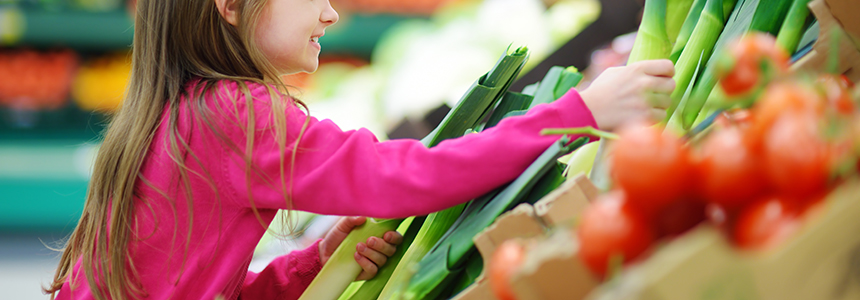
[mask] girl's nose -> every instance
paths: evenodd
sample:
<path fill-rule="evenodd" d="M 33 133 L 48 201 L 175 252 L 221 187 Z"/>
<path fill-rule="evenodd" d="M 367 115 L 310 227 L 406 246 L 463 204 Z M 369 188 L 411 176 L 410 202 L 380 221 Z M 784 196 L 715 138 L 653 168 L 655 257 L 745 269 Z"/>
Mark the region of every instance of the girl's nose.
<path fill-rule="evenodd" d="M 339 17 L 338 13 L 335 10 L 331 5 L 329 1 L 326 1 L 326 6 L 324 10 L 322 12 L 320 16 L 320 21 L 327 24 L 327 26 L 333 25 L 334 24 L 338 21 Z"/>

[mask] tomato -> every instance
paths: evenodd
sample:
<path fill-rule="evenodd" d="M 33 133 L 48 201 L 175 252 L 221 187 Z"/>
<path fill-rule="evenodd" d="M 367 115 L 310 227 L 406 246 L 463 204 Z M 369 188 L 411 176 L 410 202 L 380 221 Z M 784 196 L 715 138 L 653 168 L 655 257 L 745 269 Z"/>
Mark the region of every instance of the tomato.
<path fill-rule="evenodd" d="M 687 181 L 691 170 L 687 150 L 679 138 L 669 135 L 664 135 L 662 128 L 654 126 L 642 126 L 638 125 L 625 127 L 621 130 L 612 154 L 611 171 L 616 184 L 624 190 L 630 202 L 649 215 L 678 200 L 686 191 Z"/>
<path fill-rule="evenodd" d="M 801 224 L 796 212 L 792 208 L 790 203 L 794 201 L 784 198 L 770 196 L 762 199 L 743 210 L 738 217 L 734 232 L 735 242 L 739 247 L 749 249 L 764 249 L 772 247 L 779 244 L 789 238 L 798 230 Z"/>
<path fill-rule="evenodd" d="M 752 109 L 752 121 L 746 133 L 746 141 L 752 147 L 754 151 L 758 151 L 768 130 L 772 127 L 774 122 L 783 114 L 791 112 L 801 112 L 810 113 L 814 115 L 819 115 L 823 114 L 824 108 L 823 101 L 810 89 L 801 83 L 786 81 L 771 84 Z"/>
<path fill-rule="evenodd" d="M 509 240 L 502 243 L 493 253 L 491 260 L 488 266 L 488 278 L 491 289 L 499 300 L 516 300 L 515 295 L 511 288 L 511 277 L 515 271 L 522 263 L 524 257 L 525 251 L 524 247 L 520 244 L 513 240 Z"/>
<path fill-rule="evenodd" d="M 727 96 L 735 96 L 747 93 L 749 91 L 758 83 L 762 75 L 758 65 L 754 61 L 747 59 L 743 59 L 736 62 L 734 68 L 720 79 L 720 85 Z"/>
<path fill-rule="evenodd" d="M 655 225 L 658 235 L 662 237 L 674 237 L 680 235 L 696 226 L 706 219 L 705 214 L 705 203 L 698 201 L 688 200 L 690 201 L 681 201 L 672 204 L 660 211 L 657 216 L 653 221 Z"/>
<path fill-rule="evenodd" d="M 721 63 L 718 72 L 721 78 L 720 83 L 727 96 L 737 96 L 751 92 L 755 87 L 766 82 L 763 77 L 772 78 L 774 73 L 784 72 L 788 69 L 790 56 L 776 44 L 776 39 L 771 35 L 760 33 L 753 33 L 745 36 L 732 43 L 728 47 L 728 59 L 724 59 L 727 63 Z"/>
<path fill-rule="evenodd" d="M 695 158 L 699 182 L 697 186 L 699 195 L 709 202 L 717 204 L 729 209 L 734 209 L 743 205 L 753 198 L 759 195 L 767 187 L 761 169 L 760 158 L 752 152 L 743 140 L 743 135 L 738 127 L 728 127 L 717 131 L 706 138 Z"/>
<path fill-rule="evenodd" d="M 805 197 L 822 192 L 828 183 L 834 152 L 830 147 L 819 135 L 820 128 L 818 124 L 818 118 L 809 114 L 795 112 L 784 115 L 778 120 L 765 138 L 763 147 L 764 169 L 770 183 L 778 193 L 800 197 Z"/>
<path fill-rule="evenodd" d="M 645 217 L 627 202 L 625 195 L 622 191 L 616 190 L 607 194 L 601 195 L 585 209 L 576 233 L 580 243 L 579 255 L 589 269 L 602 278 L 606 276 L 608 267 L 612 258 L 620 256 L 621 260 L 625 263 L 633 261 L 647 250 L 654 241 L 654 234 Z"/>

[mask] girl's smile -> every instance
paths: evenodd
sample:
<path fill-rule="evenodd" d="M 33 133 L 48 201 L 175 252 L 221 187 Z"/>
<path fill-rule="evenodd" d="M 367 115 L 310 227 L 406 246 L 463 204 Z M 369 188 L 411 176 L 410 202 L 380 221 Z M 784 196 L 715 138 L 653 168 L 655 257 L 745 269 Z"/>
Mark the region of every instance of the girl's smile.
<path fill-rule="evenodd" d="M 286 74 L 300 72 L 314 72 L 318 66 L 318 57 L 321 50 L 319 38 L 323 36 L 326 28 L 336 23 L 339 18 L 337 13 L 331 6 L 329 0 L 268 0 L 256 29 L 256 43 L 263 54 L 277 69 L 279 73 Z"/>

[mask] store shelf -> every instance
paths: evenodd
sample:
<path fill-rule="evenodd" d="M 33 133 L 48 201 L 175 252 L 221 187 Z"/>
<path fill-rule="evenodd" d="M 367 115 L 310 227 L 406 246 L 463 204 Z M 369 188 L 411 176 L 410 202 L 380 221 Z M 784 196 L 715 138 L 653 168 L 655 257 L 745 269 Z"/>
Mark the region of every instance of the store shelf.
<path fill-rule="evenodd" d="M 0 24 L 14 22 L 14 24 L 5 29 L 0 28 L 0 36 L 15 36 L 6 42 L 5 46 L 25 46 L 42 48 L 57 47 L 68 47 L 83 51 L 106 51 L 130 48 L 133 38 L 133 21 L 125 10 L 106 12 L 93 12 L 66 10 L 58 11 L 49 11 L 30 8 L 17 8 L 13 6 L 0 7 Z M 373 48 L 386 29 L 403 20 L 415 18 L 390 14 L 376 14 L 370 15 L 356 14 L 343 17 L 338 24 L 329 28 L 327 34 L 322 39 L 323 48 L 322 55 L 333 54 L 348 55 L 365 58 L 369 58 Z"/>
<path fill-rule="evenodd" d="M 22 10 L 23 30 L 19 44 L 37 47 L 48 47 L 61 46 L 81 50 L 113 50 L 129 48 L 132 43 L 133 33 L 133 22 L 125 10 L 110 12 L 61 11 L 57 12 L 29 9 Z"/>
<path fill-rule="evenodd" d="M 54 140 L 50 141 L 36 141 L 12 143 L 7 141 L 0 142 L 0 232 L 41 231 L 68 231 L 73 229 L 81 214 L 88 183 L 88 168 L 91 164 L 97 148 L 95 144 L 74 140 Z"/>

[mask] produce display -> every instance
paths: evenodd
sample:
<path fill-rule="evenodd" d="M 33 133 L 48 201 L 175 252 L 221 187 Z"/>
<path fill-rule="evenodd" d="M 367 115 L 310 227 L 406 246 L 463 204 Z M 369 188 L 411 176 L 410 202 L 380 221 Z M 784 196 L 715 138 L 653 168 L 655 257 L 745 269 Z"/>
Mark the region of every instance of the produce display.
<path fill-rule="evenodd" d="M 428 216 L 407 226 L 408 254 L 389 262 L 407 272 L 381 270 L 383 284 L 372 281 L 353 283 L 328 295 L 325 299 L 487 299 L 529 299 L 543 290 L 566 290 L 565 284 L 535 286 L 524 277 L 549 267 L 548 253 L 568 253 L 576 258 L 570 267 L 550 274 L 564 278 L 574 271 L 584 289 L 565 295 L 579 299 L 594 289 L 593 297 L 626 298 L 612 296 L 613 280 L 661 253 L 661 249 L 686 239 L 696 228 L 713 228 L 738 253 L 761 253 L 782 247 L 806 228 L 822 222 L 818 217 L 833 190 L 852 183 L 860 167 L 860 120 L 855 104 L 860 94 L 844 76 L 790 70 L 790 52 L 796 51 L 809 15 L 803 0 L 782 2 L 705 0 L 699 1 L 649 0 L 645 2 L 645 15 L 629 61 L 664 58 L 676 60 L 676 89 L 665 121 L 656 124 L 632 123 L 612 135 L 592 128 L 552 129 L 544 133 L 589 133 L 609 141 L 604 159 L 610 189 L 574 211 L 573 222 L 536 221 L 545 232 L 527 241 L 511 239 L 490 250 L 475 249 L 482 232 L 520 203 L 541 205 L 542 199 L 564 184 L 564 178 L 582 178 L 582 171 L 590 168 L 577 160 L 594 159 L 591 154 L 567 156 L 567 174 L 554 159 L 575 149 L 551 148 L 515 181 L 464 206 L 447 210 L 439 225 Z M 462 121 L 468 126 L 454 129 L 437 128 L 425 142 L 444 132 L 453 136 L 492 126 L 493 115 L 509 116 L 542 101 L 552 101 L 565 86 L 576 86 L 582 75 L 557 66 L 538 85 L 529 86 L 520 93 L 497 94 L 493 78 L 512 57 L 508 53 L 491 72 L 479 79 L 448 116 L 446 122 L 470 109 L 480 118 Z M 462 106 L 475 94 L 495 94 L 500 103 L 471 108 Z M 802 24 L 793 29 L 784 21 Z M 478 120 L 491 120 L 482 126 Z"/>
<path fill-rule="evenodd" d="M 608 145 L 605 156 L 610 190 L 588 203 L 575 225 L 547 230 L 564 232 L 578 244 L 573 250 L 596 282 L 604 282 L 588 299 L 676 299 L 665 295 L 696 295 L 683 283 L 680 276 L 709 273 L 708 262 L 695 263 L 693 257 L 737 260 L 719 271 L 751 268 L 753 276 L 779 269 L 764 258 L 775 251 L 783 256 L 799 255 L 803 251 L 826 251 L 811 244 L 810 233 L 830 229 L 850 216 L 831 207 L 851 207 L 860 199 L 835 190 L 853 190 L 860 167 L 860 115 L 856 107 L 860 93 L 844 75 L 791 70 L 789 54 L 795 52 L 809 13 L 805 1 L 760 1 L 693 1 L 685 24 L 697 23 L 694 30 L 681 29 L 674 47 L 682 52 L 667 52 L 667 5 L 683 5 L 677 1 L 647 0 L 644 17 L 630 61 L 660 58 L 677 59 L 675 80 L 679 83 L 667 119 L 658 124 L 631 123 L 616 134 L 600 133 Z M 487 281 L 497 299 L 517 299 L 517 295 L 530 294 L 522 275 L 534 271 L 534 266 L 524 267 L 532 252 L 544 251 L 538 241 L 552 238 L 543 237 L 529 243 L 507 241 L 493 252 Z M 752 299 L 772 299 L 765 295 L 789 294 L 796 289 L 799 296 L 822 287 L 782 286 L 783 292 L 762 292 L 758 284 L 774 289 L 778 280 L 738 279 L 741 291 L 713 291 L 715 299 L 736 299 L 726 295 Z M 719 285 L 709 275 L 690 276 L 689 287 L 708 289 L 706 284 Z M 714 228 L 730 246 L 724 249 L 702 228 Z M 546 130 L 550 133 L 596 132 L 591 128 Z M 788 242 L 802 235 L 804 239 L 782 252 Z M 855 240 L 846 240 L 837 249 L 854 247 Z M 658 271 L 660 263 L 672 262 L 668 270 Z M 575 154 L 569 162 L 572 167 L 579 163 Z M 846 293 L 838 299 L 848 299 L 857 293 Z M 787 281 L 794 273 L 776 277 Z M 556 292 L 570 290 L 558 285 Z M 832 281 L 838 274 L 825 274 Z M 556 271 L 555 276 L 571 275 Z M 689 40 L 682 36 L 691 31 Z"/>
<path fill-rule="evenodd" d="M 99 58 L 86 63 L 79 70 L 74 80 L 71 95 L 77 105 L 82 109 L 90 111 L 97 111 L 105 113 L 111 113 L 118 109 L 123 98 L 131 70 L 131 63 L 130 54 L 126 53 L 120 53 Z"/>
<path fill-rule="evenodd" d="M 72 82 L 73 77 L 78 65 L 78 57 L 75 53 L 68 50 L 53 51 L 42 53 L 31 50 L 0 51 L 0 106 L 4 106 L 24 110 L 56 109 L 64 105 L 68 100 L 67 96 Z"/>

